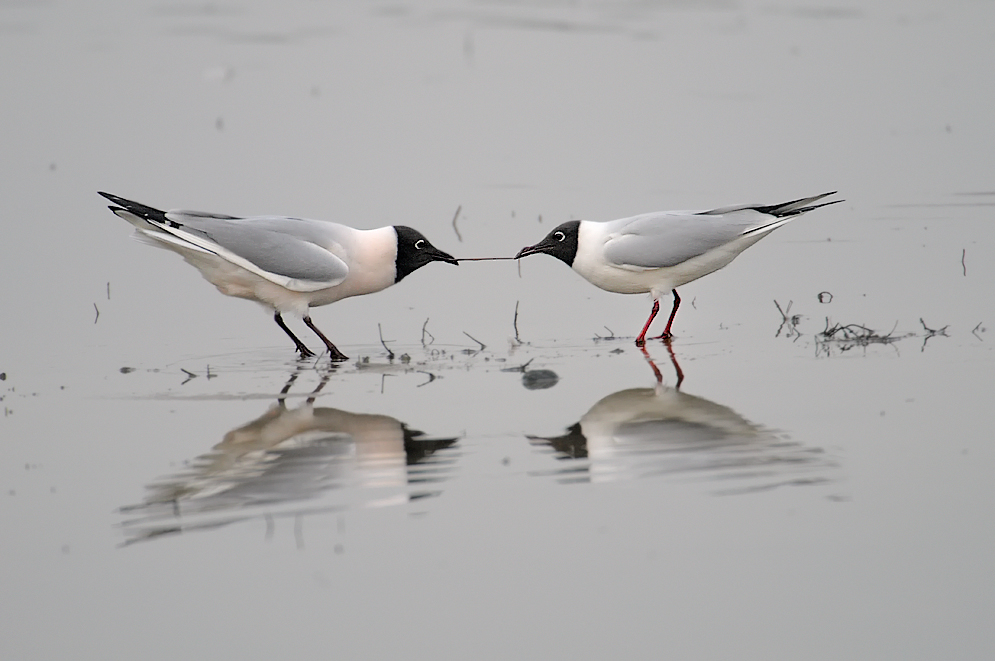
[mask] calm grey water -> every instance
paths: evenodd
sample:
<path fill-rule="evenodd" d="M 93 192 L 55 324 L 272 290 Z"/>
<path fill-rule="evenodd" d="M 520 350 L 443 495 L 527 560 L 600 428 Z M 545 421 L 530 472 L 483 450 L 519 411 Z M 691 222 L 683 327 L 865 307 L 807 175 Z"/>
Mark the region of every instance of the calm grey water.
<path fill-rule="evenodd" d="M 980 659 L 995 656 L 995 453 L 992 446 L 995 325 L 995 126 L 992 122 L 995 7 L 981 2 L 444 2 L 0 2 L 0 297 L 0 655 L 3 659 L 406 658 Z M 647 298 L 597 291 L 554 259 L 431 265 L 386 292 L 315 310 L 315 321 L 355 360 L 331 369 L 325 361 L 296 362 L 287 339 L 257 306 L 221 296 L 178 257 L 137 244 L 95 193 L 101 189 L 156 206 L 329 218 L 361 227 L 410 224 L 457 257 L 510 255 L 569 218 L 608 219 L 653 210 L 778 201 L 838 189 L 848 202 L 810 214 L 757 244 L 726 269 L 685 287 L 672 350 L 657 342 L 640 353 L 631 343 L 650 310 Z M 873 329 L 873 341 L 819 334 L 837 323 Z"/>

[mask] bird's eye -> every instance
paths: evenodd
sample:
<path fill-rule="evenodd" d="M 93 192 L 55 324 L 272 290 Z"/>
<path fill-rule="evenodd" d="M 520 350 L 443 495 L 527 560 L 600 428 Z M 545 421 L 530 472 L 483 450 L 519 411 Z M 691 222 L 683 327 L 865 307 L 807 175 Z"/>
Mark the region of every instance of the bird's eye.
<path fill-rule="evenodd" d="M 563 242 L 565 239 L 565 235 L 562 231 L 558 231 L 554 233 L 554 237 L 560 242 Z"/>
<path fill-rule="evenodd" d="M 422 249 L 422 243 L 423 245 L 425 241 L 424 239 L 420 239 L 415 242 L 414 247 L 417 251 L 418 250 Z"/>

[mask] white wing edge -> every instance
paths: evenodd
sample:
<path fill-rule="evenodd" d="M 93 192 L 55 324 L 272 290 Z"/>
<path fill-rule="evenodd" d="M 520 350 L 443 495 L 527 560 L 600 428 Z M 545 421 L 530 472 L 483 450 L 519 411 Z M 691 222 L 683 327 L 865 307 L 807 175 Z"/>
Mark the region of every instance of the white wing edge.
<path fill-rule="evenodd" d="M 175 228 L 138 218 L 139 222 L 143 223 L 147 222 L 163 232 L 162 237 L 158 233 L 153 237 L 150 233 L 146 232 L 151 238 L 188 249 L 195 249 L 199 252 L 215 255 L 250 272 L 271 282 L 292 291 L 303 292 L 313 292 L 340 284 L 345 278 L 341 278 L 329 281 L 314 281 L 290 278 L 264 270 L 247 260 L 215 243 L 189 233 L 179 228 Z"/>

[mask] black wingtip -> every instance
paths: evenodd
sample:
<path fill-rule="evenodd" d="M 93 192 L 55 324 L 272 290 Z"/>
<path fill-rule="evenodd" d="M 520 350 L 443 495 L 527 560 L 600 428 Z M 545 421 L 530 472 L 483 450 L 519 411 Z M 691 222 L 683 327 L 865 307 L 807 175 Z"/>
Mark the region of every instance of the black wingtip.
<path fill-rule="evenodd" d="M 155 208 L 102 191 L 98 191 L 99 195 L 112 202 L 115 206 L 109 207 L 111 211 L 116 213 L 119 211 L 126 212 L 144 219 L 151 222 L 160 223 L 168 222 L 163 211 Z"/>

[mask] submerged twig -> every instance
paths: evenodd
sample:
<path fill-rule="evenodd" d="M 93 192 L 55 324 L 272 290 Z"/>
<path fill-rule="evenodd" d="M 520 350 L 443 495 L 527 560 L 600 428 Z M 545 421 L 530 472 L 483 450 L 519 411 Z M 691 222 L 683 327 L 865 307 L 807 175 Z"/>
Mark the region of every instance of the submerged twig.
<path fill-rule="evenodd" d="M 425 340 L 425 336 L 427 335 L 432 339 L 428 344 L 434 343 L 435 338 L 427 329 L 427 323 L 429 322 L 429 318 L 426 318 L 422 328 L 422 336 L 421 341 L 423 348 L 427 346 Z"/>
<path fill-rule="evenodd" d="M 790 337 L 794 336 L 796 341 L 802 335 L 797 328 L 797 324 L 800 322 L 802 315 L 798 314 L 790 315 L 790 311 L 793 303 L 792 299 L 783 310 L 775 298 L 774 303 L 782 317 L 782 321 L 774 337 L 779 337 L 787 325 L 786 337 Z"/>
<path fill-rule="evenodd" d="M 817 349 L 819 344 L 828 351 L 828 344 L 832 342 L 836 344 L 840 351 L 846 351 L 857 346 L 865 347 L 871 344 L 891 344 L 912 334 L 894 335 L 894 331 L 897 327 L 897 320 L 891 331 L 883 335 L 863 325 L 854 323 L 844 325 L 837 323 L 830 327 L 830 319 L 827 316 L 825 329 L 816 335 Z"/>
<path fill-rule="evenodd" d="M 94 309 L 95 307 L 96 315 L 94 320 L 94 324 L 96 324 L 99 318 L 100 313 L 96 303 L 93 303 Z"/>
<path fill-rule="evenodd" d="M 983 322 L 979 322 L 972 330 L 972 334 L 974 334 L 978 339 L 983 341 L 981 337 L 976 332 L 980 329 L 983 333 L 986 329 L 985 328 L 981 328 Z"/>
<path fill-rule="evenodd" d="M 422 387 L 431 383 L 438 378 L 433 373 L 422 370 L 416 370 L 416 372 L 426 374 L 429 378 L 429 380 L 423 383 L 417 385 L 416 387 Z"/>
<path fill-rule="evenodd" d="M 517 324 L 518 317 L 519 301 L 516 300 L 513 322 L 513 326 L 515 333 L 515 340 L 518 344 L 522 343 L 519 336 L 519 332 Z"/>
<path fill-rule="evenodd" d="M 457 222 L 459 215 L 461 211 L 461 205 L 459 205 L 454 215 L 452 222 L 453 229 L 457 236 L 459 243 L 463 241 L 462 237 L 459 231 L 457 226 Z"/>
<path fill-rule="evenodd" d="M 199 376 L 190 371 L 183 368 L 180 368 L 181 371 L 185 373 L 188 377 L 180 384 L 182 385 Z"/>
<path fill-rule="evenodd" d="M 924 351 L 928 340 L 938 335 L 946 337 L 949 337 L 946 332 L 950 325 L 947 325 L 939 329 L 932 329 L 927 326 L 922 318 L 920 318 L 920 322 L 927 334 L 925 335 L 921 351 Z"/>
<path fill-rule="evenodd" d="M 382 331 L 380 323 L 378 321 L 378 332 L 381 343 L 385 350 L 387 351 L 389 360 L 394 360 L 394 353 L 390 350 L 385 341 L 382 335 Z"/>
<path fill-rule="evenodd" d="M 966 278 L 966 265 L 965 261 L 966 257 L 966 248 L 965 248 L 963 249 L 962 250 L 962 256 L 961 262 L 962 264 L 963 274 Z"/>
<path fill-rule="evenodd" d="M 939 329 L 932 329 L 927 326 L 922 318 L 920 318 L 920 322 L 925 330 L 930 336 L 940 334 L 946 336 L 946 331 L 949 326 L 949 324 Z"/>
<path fill-rule="evenodd" d="M 520 372 L 524 373 L 527 369 L 528 365 L 535 359 L 533 357 L 523 364 L 518 366 L 512 367 L 503 368 L 499 371 L 504 372 Z"/>
<path fill-rule="evenodd" d="M 486 349 L 486 345 L 475 338 L 468 333 L 464 331 L 463 330 L 463 334 L 470 338 L 472 340 L 480 345 L 480 351 Z"/>

